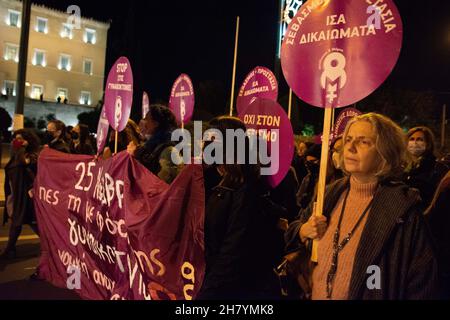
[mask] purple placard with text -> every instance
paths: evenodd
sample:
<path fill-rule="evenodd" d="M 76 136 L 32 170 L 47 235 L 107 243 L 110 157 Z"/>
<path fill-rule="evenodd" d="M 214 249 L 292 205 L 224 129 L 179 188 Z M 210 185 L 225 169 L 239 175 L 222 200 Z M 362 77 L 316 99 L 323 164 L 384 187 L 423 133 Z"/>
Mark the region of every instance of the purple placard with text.
<path fill-rule="evenodd" d="M 278 160 L 277 168 L 272 175 L 268 176 L 268 184 L 273 188 L 279 185 L 286 176 L 291 166 L 294 154 L 294 136 L 291 123 L 284 109 L 277 103 L 278 102 L 267 99 L 257 98 L 254 102 L 249 105 L 239 117 L 246 125 L 248 135 L 258 135 L 268 142 L 268 151 L 273 159 L 273 152 L 274 144 L 278 144 L 278 156 L 276 157 Z"/>
<path fill-rule="evenodd" d="M 393 1 L 389 0 L 379 1 L 369 0 L 365 1 L 357 0 L 339 0 L 323 1 L 308 1 L 302 6 L 290 24 L 283 42 L 281 54 L 282 69 L 287 82 L 299 98 L 313 106 L 338 108 L 347 106 L 359 101 L 368 96 L 384 82 L 391 72 L 397 62 L 402 46 L 403 29 L 401 17 Z"/>
<path fill-rule="evenodd" d="M 103 107 L 100 116 L 97 132 L 97 154 L 101 153 L 105 145 L 105 143 L 108 137 L 109 124 L 108 120 L 106 116 L 106 109 L 104 105 Z"/>
<path fill-rule="evenodd" d="M 110 71 L 108 77 L 105 92 L 105 98 L 106 116 L 111 126 L 114 130 L 121 131 L 126 127 L 131 111 L 133 96 L 133 75 L 131 65 L 129 61 L 126 57 L 121 57 L 116 62 Z"/>
<path fill-rule="evenodd" d="M 278 95 L 278 83 L 276 78 L 274 74 L 267 68 L 258 66 L 249 73 L 243 83 L 239 91 L 236 105 L 238 114 L 240 114 L 244 111 L 246 107 L 252 103 L 256 98 L 263 98 L 275 101 L 277 101 Z"/>
<path fill-rule="evenodd" d="M 350 120 L 362 114 L 362 112 L 354 108 L 346 108 L 341 112 L 336 120 L 332 131 L 333 135 L 333 139 L 334 139 L 344 134 L 346 127 Z"/>
<path fill-rule="evenodd" d="M 143 93 L 142 110 L 142 118 L 144 119 L 149 111 L 149 98 L 148 94 L 144 91 Z"/>
<path fill-rule="evenodd" d="M 182 73 L 177 79 L 173 85 L 171 92 L 169 106 L 172 111 L 177 119 L 178 123 L 183 124 L 187 123 L 191 120 L 193 113 L 194 109 L 195 101 L 194 91 L 192 82 L 188 75 Z"/>

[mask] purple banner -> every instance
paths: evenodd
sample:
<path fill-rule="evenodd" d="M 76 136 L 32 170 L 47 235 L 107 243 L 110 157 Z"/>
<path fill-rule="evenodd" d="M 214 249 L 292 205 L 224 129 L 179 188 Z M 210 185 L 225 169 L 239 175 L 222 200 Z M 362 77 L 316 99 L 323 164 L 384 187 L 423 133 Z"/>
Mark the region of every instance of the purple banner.
<path fill-rule="evenodd" d="M 332 131 L 333 135 L 333 139 L 334 139 L 344 134 L 347 125 L 349 121 L 353 118 L 358 116 L 362 114 L 362 112 L 354 108 L 347 108 L 341 112 L 336 120 Z"/>
<path fill-rule="evenodd" d="M 104 105 L 103 107 L 100 116 L 97 132 L 97 154 L 101 154 L 102 151 L 108 138 L 109 123 L 107 118 L 106 115 L 106 109 Z"/>
<path fill-rule="evenodd" d="M 114 130 L 121 131 L 126 127 L 128 120 L 130 116 L 133 98 L 133 75 L 131 65 L 129 61 L 126 57 L 119 58 L 111 69 L 108 76 L 105 92 L 105 98 L 106 116 L 111 126 Z"/>
<path fill-rule="evenodd" d="M 93 161 L 93 157 L 68 155 L 46 148 L 39 158 L 39 169 L 34 188 L 35 194 L 34 202 L 41 236 L 41 256 L 38 275 L 56 286 L 74 290 L 84 299 L 155 299 L 189 300 L 196 296 L 204 278 L 204 247 L 203 238 L 204 204 L 203 172 L 201 166 L 187 166 L 170 186 L 155 176 L 124 152 L 108 160 Z"/>
<path fill-rule="evenodd" d="M 183 124 L 190 122 L 193 115 L 195 100 L 193 85 L 191 80 L 187 74 L 181 74 L 174 83 L 172 88 L 170 97 L 169 106 L 172 111 L 177 119 L 178 123 Z"/>
<path fill-rule="evenodd" d="M 290 24 L 282 45 L 281 58 L 283 73 L 289 85 L 300 99 L 314 106 L 340 108 L 356 103 L 369 95 L 383 83 L 390 74 L 398 59 L 401 50 L 403 33 L 402 21 L 398 11 L 393 1 L 389 0 L 378 1 L 374 0 L 337 0 L 308 1 L 302 6 Z"/>
<path fill-rule="evenodd" d="M 269 185 L 274 188 L 280 184 L 287 174 L 291 166 L 294 154 L 294 135 L 291 123 L 284 109 L 275 101 L 265 99 L 257 98 L 254 102 L 247 107 L 239 117 L 246 125 L 248 135 L 256 135 L 263 138 L 264 141 L 267 141 L 269 154 L 273 157 L 273 148 L 276 143 L 277 147 L 276 152 L 278 152 L 276 169 L 268 178 Z"/>
<path fill-rule="evenodd" d="M 150 102 L 149 101 L 149 97 L 148 95 L 144 90 L 143 94 L 142 109 L 142 119 L 144 119 L 149 111 L 149 106 Z"/>
<path fill-rule="evenodd" d="M 258 66 L 248 74 L 241 87 L 237 99 L 237 103 L 236 105 L 238 114 L 241 114 L 245 109 L 248 106 L 257 98 L 263 98 L 275 101 L 277 101 L 278 95 L 278 83 L 276 78 L 274 74 L 267 68 Z"/>

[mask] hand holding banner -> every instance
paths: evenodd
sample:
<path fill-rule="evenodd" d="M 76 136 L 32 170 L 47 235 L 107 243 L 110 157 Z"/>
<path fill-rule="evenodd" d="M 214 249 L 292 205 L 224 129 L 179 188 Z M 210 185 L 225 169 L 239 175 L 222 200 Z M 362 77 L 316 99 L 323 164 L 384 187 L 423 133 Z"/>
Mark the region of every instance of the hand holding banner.
<path fill-rule="evenodd" d="M 319 178 L 317 203 L 315 214 L 321 215 L 323 210 L 332 116 L 332 108 L 338 108 L 353 104 L 366 97 L 382 84 L 390 74 L 398 59 L 402 44 L 402 21 L 394 2 L 390 0 L 377 1 L 345 0 L 309 0 L 300 9 L 289 26 L 282 46 L 281 59 L 284 75 L 289 85 L 299 98 L 314 106 L 325 108 L 321 166 Z M 313 262 L 317 251 L 313 250 Z"/>

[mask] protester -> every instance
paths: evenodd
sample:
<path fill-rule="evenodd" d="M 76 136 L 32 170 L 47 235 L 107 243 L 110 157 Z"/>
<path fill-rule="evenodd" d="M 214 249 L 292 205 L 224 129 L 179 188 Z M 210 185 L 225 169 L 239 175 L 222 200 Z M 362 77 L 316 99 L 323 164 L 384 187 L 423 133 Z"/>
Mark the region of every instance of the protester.
<path fill-rule="evenodd" d="M 47 128 L 47 132 L 46 136 L 49 148 L 65 153 L 70 153 L 70 149 L 69 145 L 65 142 L 66 129 L 65 125 L 62 121 L 58 120 L 53 120 L 48 122 Z"/>
<path fill-rule="evenodd" d="M 289 222 L 292 222 L 296 217 L 300 209 L 297 204 L 297 200 L 296 196 L 299 188 L 299 183 L 295 171 L 293 167 L 291 167 L 288 172 L 286 176 L 279 185 L 270 191 L 270 199 L 275 203 L 286 209 L 286 213 L 281 217 Z"/>
<path fill-rule="evenodd" d="M 69 146 L 70 147 L 72 145 L 73 141 L 72 134 L 74 127 L 70 125 L 66 127 L 64 140 Z"/>
<path fill-rule="evenodd" d="M 71 146 L 71 153 L 75 154 L 86 155 L 95 155 L 94 149 L 91 144 L 90 139 L 89 127 L 83 124 L 79 124 L 74 127 L 71 133 L 71 137 L 72 141 Z"/>
<path fill-rule="evenodd" d="M 431 299 L 435 298 L 437 293 L 437 264 L 432 250 L 431 237 L 427 232 L 420 206 L 420 196 L 417 191 L 396 180 L 403 170 L 404 165 L 408 158 L 402 131 L 395 123 L 381 115 L 372 113 L 357 117 L 350 121 L 343 137 L 344 145 L 341 157 L 341 166 L 348 177 L 336 182 L 327 189 L 322 218 L 312 214 L 312 206 L 300 213 L 299 220 L 291 224 L 286 235 L 288 251 L 300 250 L 309 258 L 312 240 L 318 240 L 317 262 L 311 271 L 312 300 L 360 300 L 372 299 L 376 300 Z"/>
<path fill-rule="evenodd" d="M 168 184 L 172 183 L 184 167 L 180 164 L 182 159 L 180 157 L 178 163 L 174 163 L 172 157 L 172 152 L 176 143 L 171 141 L 172 133 L 177 127 L 176 119 L 172 112 L 165 106 L 155 104 L 150 106 L 149 111 L 144 119 L 140 122 L 141 135 L 147 138 L 145 144 L 141 145 L 132 142 L 128 147 L 128 152 L 132 155 L 150 171 Z"/>
<path fill-rule="evenodd" d="M 433 133 L 428 127 L 417 127 L 410 130 L 407 135 L 408 146 L 408 150 L 413 159 L 413 163 L 411 167 L 407 169 L 405 181 L 409 186 L 418 189 L 422 197 L 425 208 L 430 204 L 438 185 L 446 173 L 448 169 L 445 165 L 437 161 L 436 162 L 435 149 L 435 142 Z"/>
<path fill-rule="evenodd" d="M 450 299 L 450 231 L 449 233 L 450 225 L 450 170 L 440 184 L 438 188 L 435 196 L 429 208 L 425 213 L 425 216 L 430 226 L 437 248 L 437 253 L 439 266 L 441 293 L 441 298 L 448 300 Z"/>
<path fill-rule="evenodd" d="M 266 195 L 260 176 L 259 165 L 230 163 L 232 164 L 216 165 L 216 169 L 222 175 L 222 180 L 207 201 L 205 217 L 205 251 L 206 269 L 204 281 L 198 297 L 201 300 L 273 298 L 277 294 L 275 276 L 272 270 L 279 258 L 278 248 L 274 244 L 273 239 L 277 237 L 277 229 L 280 208 L 271 202 Z M 230 117 L 220 117 L 210 121 L 210 128 L 220 131 L 223 136 L 224 157 L 229 151 L 226 134 L 227 129 L 237 130 L 241 129 L 245 131 L 245 125 L 239 119 Z M 247 143 L 246 148 L 246 156 L 250 150 Z M 216 138 L 215 143 L 221 143 Z M 234 151 L 236 155 L 237 146 Z"/>
<path fill-rule="evenodd" d="M 314 144 L 308 142 L 300 141 L 296 146 L 293 160 L 292 165 L 295 171 L 299 185 L 301 185 L 303 179 L 307 176 L 308 172 L 308 171 L 305 164 L 306 160 L 305 158 L 305 154 L 309 147 L 310 147 Z M 298 191 L 297 189 L 296 192 Z"/>
<path fill-rule="evenodd" d="M 311 201 L 315 199 L 317 183 L 319 178 L 320 165 L 321 151 L 321 145 L 314 144 L 305 152 L 305 165 L 307 169 L 308 173 L 302 182 L 298 191 L 297 196 L 297 205 L 303 209 L 307 208 Z"/>
<path fill-rule="evenodd" d="M 138 145 L 142 142 L 140 130 L 137 124 L 133 120 L 129 119 L 126 126 L 123 131 L 119 132 L 117 136 L 118 136 L 117 147 L 117 153 L 127 150 L 127 146 L 131 143 Z M 109 139 L 108 143 L 104 150 L 103 154 L 103 158 L 107 159 L 111 157 L 115 151 L 116 141 L 115 143 L 116 136 L 116 132 L 113 130 L 110 131 Z"/>
<path fill-rule="evenodd" d="M 36 221 L 33 202 L 31 196 L 31 192 L 37 169 L 37 162 L 40 146 L 40 142 L 38 138 L 31 129 L 23 129 L 15 132 L 13 136 L 12 147 L 12 156 L 5 168 L 5 190 L 6 202 L 4 216 L 4 225 L 8 219 L 11 219 L 8 242 L 5 250 L 0 256 L 4 259 L 16 257 L 16 243 L 21 233 L 23 224 L 28 224 L 36 234 L 39 234 Z"/>

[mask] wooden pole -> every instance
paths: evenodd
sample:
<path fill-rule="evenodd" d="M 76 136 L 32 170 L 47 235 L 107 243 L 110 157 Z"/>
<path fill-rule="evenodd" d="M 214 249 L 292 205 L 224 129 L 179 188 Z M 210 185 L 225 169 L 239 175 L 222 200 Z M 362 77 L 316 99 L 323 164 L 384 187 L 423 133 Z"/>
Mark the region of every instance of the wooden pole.
<path fill-rule="evenodd" d="M 235 40 L 234 59 L 233 67 L 232 80 L 231 94 L 230 111 L 230 117 L 233 116 L 234 100 L 235 83 L 236 73 L 237 57 L 238 49 L 239 29 L 240 22 L 240 18 L 239 16 L 237 17 L 236 28 Z"/>
<path fill-rule="evenodd" d="M 315 208 L 314 213 L 317 216 L 323 216 L 323 210 L 325 194 L 326 183 L 328 164 L 328 158 L 329 152 L 331 127 L 333 111 L 333 108 L 329 107 L 325 108 L 324 125 L 323 133 L 322 150 L 321 158 L 319 179 L 318 184 L 318 192 L 317 201 L 314 207 Z M 317 239 L 313 243 L 312 254 L 311 259 L 313 262 L 317 262 L 318 244 Z"/>
<path fill-rule="evenodd" d="M 293 94 L 292 89 L 289 90 L 289 94 L 288 111 L 288 118 L 291 119 L 292 111 L 292 104 Z"/>
<path fill-rule="evenodd" d="M 117 154 L 118 146 L 118 132 L 116 129 L 115 134 L 115 150 L 114 154 Z"/>
<path fill-rule="evenodd" d="M 446 129 L 446 107 L 447 107 L 444 103 L 443 110 L 442 118 L 441 135 L 441 149 L 443 152 L 445 147 Z"/>

